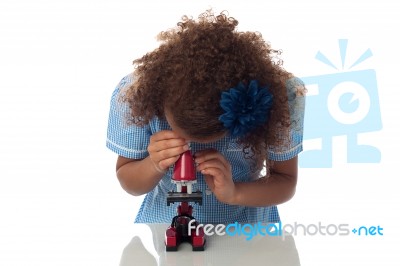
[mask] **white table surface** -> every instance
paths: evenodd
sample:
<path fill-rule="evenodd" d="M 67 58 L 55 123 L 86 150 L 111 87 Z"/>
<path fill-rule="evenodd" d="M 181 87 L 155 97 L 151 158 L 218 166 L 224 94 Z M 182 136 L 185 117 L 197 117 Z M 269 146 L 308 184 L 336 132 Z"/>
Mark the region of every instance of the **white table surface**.
<path fill-rule="evenodd" d="M 256 236 L 247 241 L 245 236 L 231 236 L 227 235 L 221 236 L 215 235 L 206 237 L 206 246 L 205 251 L 201 251 L 193 252 L 190 243 L 185 242 L 180 245 L 178 251 L 174 252 L 165 252 L 164 236 L 165 230 L 168 226 L 167 224 L 136 224 L 131 232 L 132 238 L 124 249 L 122 253 L 120 264 L 124 266 L 129 265 L 213 265 L 289 265 L 293 266 L 300 265 L 299 258 L 294 239 L 291 235 L 284 238 L 269 236 Z"/>
<path fill-rule="evenodd" d="M 194 265 L 220 266 L 231 265 L 249 266 L 256 265 L 304 265 L 308 266 L 367 265 L 389 265 L 398 266 L 400 261 L 398 237 L 392 229 L 385 226 L 384 236 L 357 236 L 352 234 L 347 236 L 325 236 L 321 235 L 309 236 L 299 235 L 282 237 L 262 236 L 257 236 L 247 242 L 244 236 L 207 236 L 206 250 L 202 252 L 193 252 L 189 243 L 182 243 L 177 252 L 166 252 L 164 244 L 164 232 L 169 224 L 139 224 L 129 223 L 125 224 L 107 223 L 106 217 L 100 222 L 88 222 L 84 216 L 79 219 L 75 217 L 71 218 L 64 216 L 59 219 L 47 221 L 43 219 L 36 221 L 34 216 L 28 217 L 17 224 L 6 224 L 0 227 L 0 266 L 92 266 L 136 265 L 140 266 L 155 265 L 183 265 L 187 266 Z"/>

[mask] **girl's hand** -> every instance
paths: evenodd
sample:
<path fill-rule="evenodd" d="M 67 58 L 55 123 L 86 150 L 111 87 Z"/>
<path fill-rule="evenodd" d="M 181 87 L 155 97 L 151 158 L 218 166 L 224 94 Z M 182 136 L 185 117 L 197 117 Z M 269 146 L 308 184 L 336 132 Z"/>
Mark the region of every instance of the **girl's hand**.
<path fill-rule="evenodd" d="M 174 164 L 182 153 L 189 149 L 187 142 L 182 138 L 172 131 L 165 130 L 158 132 L 150 137 L 150 142 L 147 149 L 149 153 L 149 156 L 154 165 L 155 169 L 159 172 L 166 172 L 168 168 Z"/>
<path fill-rule="evenodd" d="M 207 184 L 210 190 L 212 191 L 219 201 L 229 204 L 234 202 L 235 190 L 235 184 L 232 178 L 232 172 L 230 163 L 226 160 L 224 156 L 216 150 L 212 149 L 197 152 L 195 155 L 195 161 L 197 165 L 197 171 L 201 172 L 204 176 Z"/>

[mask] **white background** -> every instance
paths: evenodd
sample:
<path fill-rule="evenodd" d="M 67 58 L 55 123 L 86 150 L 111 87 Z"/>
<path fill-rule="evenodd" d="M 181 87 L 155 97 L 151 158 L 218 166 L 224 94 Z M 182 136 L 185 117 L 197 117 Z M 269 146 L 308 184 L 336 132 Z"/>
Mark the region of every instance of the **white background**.
<path fill-rule="evenodd" d="M 338 238 L 320 237 L 299 238 L 296 243 L 302 265 L 398 265 L 399 217 L 398 169 L 397 165 L 399 97 L 399 40 L 395 39 L 400 25 L 400 9 L 396 1 L 263 1 L 242 1 L 238 3 L 231 1 L 127 1 L 51 0 L 31 1 L 1 0 L 0 5 L 0 265 L 117 265 L 124 246 L 112 242 L 123 234 L 117 229 L 129 226 L 132 222 L 141 200 L 128 195 L 121 189 L 115 176 L 116 155 L 104 148 L 110 95 L 115 86 L 123 76 L 132 71 L 132 60 L 158 46 L 154 38 L 158 32 L 174 26 L 183 14 L 196 16 L 211 6 L 217 12 L 227 9 L 231 15 L 239 20 L 239 30 L 260 31 L 274 48 L 282 49 L 285 68 L 301 77 L 336 73 L 313 58 L 319 49 L 336 63 L 340 63 L 337 39 L 349 39 L 349 53 L 354 59 L 370 47 L 374 55 L 356 69 L 375 69 L 377 77 L 383 126 L 381 131 L 360 136 L 360 141 L 378 147 L 382 154 L 381 164 L 347 164 L 345 156 L 346 138 L 334 137 L 334 160 L 332 169 L 300 169 L 298 190 L 294 200 L 280 206 L 283 223 L 346 223 L 352 226 L 380 226 L 384 228 L 384 236 L 348 237 L 352 241 L 335 242 Z"/>

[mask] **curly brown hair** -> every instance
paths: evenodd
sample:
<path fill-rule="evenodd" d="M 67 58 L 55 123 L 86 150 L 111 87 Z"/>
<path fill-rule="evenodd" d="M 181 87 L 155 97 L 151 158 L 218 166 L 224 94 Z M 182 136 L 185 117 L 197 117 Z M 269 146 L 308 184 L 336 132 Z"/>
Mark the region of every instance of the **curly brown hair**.
<path fill-rule="evenodd" d="M 248 82 L 256 78 L 261 86 L 268 86 L 274 98 L 267 122 L 239 139 L 238 142 L 243 145 L 243 151 L 250 149 L 256 163 L 257 169 L 261 168 L 264 162 L 268 162 L 267 153 L 268 147 L 283 147 L 287 144 L 290 121 L 286 81 L 294 76 L 282 68 L 282 60 L 279 59 L 280 51 L 272 49 L 269 43 L 263 40 L 262 35 L 257 32 L 240 32 L 236 30 L 238 21 L 224 12 L 214 16 L 213 11 L 209 10 L 200 15 L 197 20 L 184 15 L 175 28 L 162 32 L 158 36 L 161 45 L 153 51 L 134 61 L 134 82 L 124 95 L 123 100 L 129 103 L 132 122 L 140 126 L 148 123 L 154 117 L 165 118 L 164 108 L 170 110 L 176 124 L 190 136 L 198 138 L 213 136 L 228 131 L 218 119 L 223 112 L 220 104 L 221 94 L 241 82 Z"/>

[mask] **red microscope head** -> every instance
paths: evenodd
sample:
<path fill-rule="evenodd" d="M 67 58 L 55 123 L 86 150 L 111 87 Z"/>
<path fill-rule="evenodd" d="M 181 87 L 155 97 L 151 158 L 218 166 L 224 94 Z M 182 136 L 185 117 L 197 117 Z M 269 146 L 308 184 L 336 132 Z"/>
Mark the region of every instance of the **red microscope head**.
<path fill-rule="evenodd" d="M 174 171 L 172 179 L 175 181 L 182 182 L 194 181 L 196 178 L 194 160 L 190 150 L 187 150 L 187 151 L 183 153 L 175 164 Z"/>

